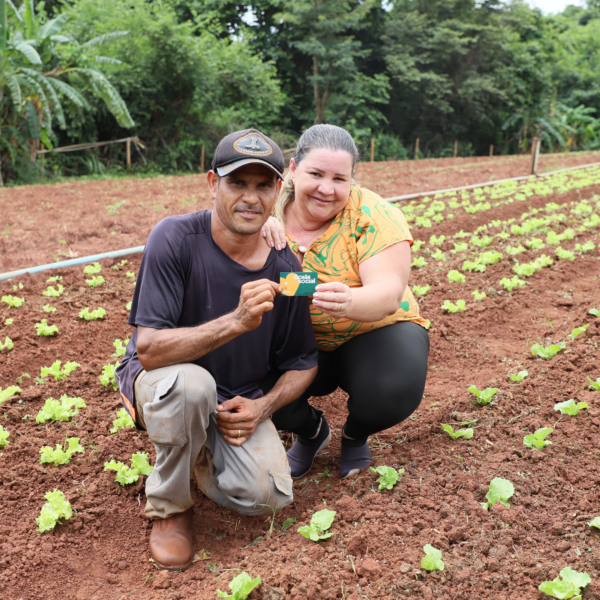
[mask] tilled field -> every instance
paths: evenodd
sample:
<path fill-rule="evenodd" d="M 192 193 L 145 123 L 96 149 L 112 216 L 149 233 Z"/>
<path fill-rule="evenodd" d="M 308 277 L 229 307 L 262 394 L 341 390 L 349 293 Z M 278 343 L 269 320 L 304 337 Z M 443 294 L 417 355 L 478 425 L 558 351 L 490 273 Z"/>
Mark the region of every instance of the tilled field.
<path fill-rule="evenodd" d="M 339 430 L 345 418 L 345 397 L 341 391 L 315 401 L 331 421 L 336 436 L 307 479 L 295 483 L 295 503 L 272 518 L 245 518 L 200 497 L 195 507 L 194 526 L 198 560 L 185 574 L 160 573 L 149 560 L 148 540 L 150 527 L 140 515 L 145 502 L 143 481 L 123 487 L 114 481 L 115 472 L 102 470 L 110 459 L 128 463 L 133 452 L 149 452 L 153 464 L 154 450 L 145 433 L 130 429 L 109 433 L 120 404 L 117 393 L 99 383 L 103 366 L 115 362 L 113 340 L 130 335 L 125 304 L 130 300 L 139 256 L 120 266 L 117 261 L 102 261 L 103 286 L 89 288 L 81 268 L 43 273 L 0 284 L 0 296 L 12 295 L 26 300 L 18 309 L 0 303 L 0 325 L 1 342 L 9 335 L 15 347 L 0 352 L 1 388 L 19 384 L 21 392 L 5 400 L 0 408 L 0 424 L 10 432 L 9 445 L 0 452 L 0 586 L 3 598 L 53 600 L 67 597 L 91 599 L 213 599 L 241 569 L 264 581 L 250 598 L 379 599 L 415 598 L 542 599 L 537 587 L 567 566 L 591 576 L 584 600 L 600 599 L 600 533 L 586 524 L 600 514 L 600 391 L 589 390 L 589 380 L 599 379 L 600 320 L 588 311 L 600 308 L 600 175 L 594 170 L 577 178 L 559 178 L 539 187 L 525 186 L 429 199 L 405 207 L 417 242 L 411 285 L 420 287 L 422 314 L 432 322 L 430 368 L 425 397 L 419 410 L 407 422 L 370 439 L 375 464 L 406 469 L 395 488 L 378 493 L 375 475 L 368 471 L 350 481 L 338 480 Z M 35 522 L 49 490 L 62 490 L 73 507 L 73 517 L 49 533 L 38 534 Z M 81 396 L 87 406 L 68 422 L 36 424 L 36 416 L 48 397 Z M 324 506 L 337 511 L 330 540 L 313 544 L 296 531 Z M 39 465 L 40 447 L 64 443 L 66 437 L 79 437 L 86 454 L 75 454 L 67 466 Z M 487 512 L 480 506 L 495 476 L 510 480 L 516 489 L 508 509 L 497 503 Z M 40 378 L 41 368 L 58 360 L 82 365 L 61 382 Z M 429 573 L 420 568 L 425 543 L 442 550 L 445 570 Z M 524 447 L 522 438 L 543 427 L 552 427 L 551 445 L 540 451 Z M 471 423 L 473 439 L 452 441 L 439 424 Z M 547 360 L 532 356 L 532 344 L 566 343 L 556 356 Z M 553 405 L 570 399 L 590 405 L 576 416 L 561 415 Z M 499 388 L 490 405 L 480 406 L 468 386 Z M 33 326 L 43 318 L 60 329 L 54 337 L 38 337 Z M 104 320 L 85 322 L 77 316 L 84 307 L 106 309 Z M 42 296 L 43 291 L 60 283 L 65 289 L 59 299 Z M 440 308 L 446 300 L 457 306 L 464 299 L 466 310 L 452 314 Z M 517 384 L 507 376 L 526 370 L 529 376 Z M 466 280 L 449 282 L 449 272 L 456 271 Z M 573 338 L 573 330 L 588 323 L 590 327 Z M 500 282 L 506 278 L 514 283 L 511 293 Z M 45 283 L 54 274 L 64 277 L 60 282 Z M 43 312 L 46 304 L 57 309 L 55 313 Z M 476 301 L 473 291 L 487 295 Z"/>

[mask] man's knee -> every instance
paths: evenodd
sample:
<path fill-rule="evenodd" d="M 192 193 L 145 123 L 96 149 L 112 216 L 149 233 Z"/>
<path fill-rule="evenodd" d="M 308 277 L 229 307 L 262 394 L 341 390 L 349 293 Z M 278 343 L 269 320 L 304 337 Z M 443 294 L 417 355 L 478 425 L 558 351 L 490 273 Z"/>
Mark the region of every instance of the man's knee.
<path fill-rule="evenodd" d="M 260 478 L 261 482 L 251 488 L 248 489 L 247 504 L 252 507 L 249 511 L 240 510 L 240 512 L 251 515 L 272 514 L 276 511 L 281 510 L 293 502 L 293 492 L 292 490 L 293 482 L 289 474 L 279 473 L 274 473 L 269 470 L 264 478 Z"/>
<path fill-rule="evenodd" d="M 211 414 L 216 408 L 218 403 L 217 399 L 216 382 L 210 373 L 205 369 L 192 363 L 180 364 L 180 369 L 183 373 L 186 405 L 191 409 L 207 409 Z"/>

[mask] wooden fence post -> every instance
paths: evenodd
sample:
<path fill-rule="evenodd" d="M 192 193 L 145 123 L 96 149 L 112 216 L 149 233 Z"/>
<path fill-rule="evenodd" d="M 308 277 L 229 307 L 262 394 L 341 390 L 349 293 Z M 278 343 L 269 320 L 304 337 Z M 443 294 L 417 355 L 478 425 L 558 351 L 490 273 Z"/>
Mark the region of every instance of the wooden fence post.
<path fill-rule="evenodd" d="M 457 158 L 458 150 L 458 141 L 455 140 L 454 145 L 454 147 L 453 158 Z"/>
<path fill-rule="evenodd" d="M 537 170 L 541 145 L 541 139 L 537 136 L 533 139 L 532 146 L 532 158 L 531 171 L 531 175 L 537 175 Z"/>
<path fill-rule="evenodd" d="M 200 161 L 201 173 L 204 173 L 205 157 L 205 143 L 202 143 L 201 148 L 201 154 Z"/>
<path fill-rule="evenodd" d="M 45 175 L 44 171 L 45 167 L 45 154 L 42 154 L 41 157 L 41 178 L 43 182 L 45 179 Z"/>
<path fill-rule="evenodd" d="M 419 158 L 419 144 L 420 140 L 418 137 L 416 138 L 415 151 L 414 158 L 417 159 Z"/>
<path fill-rule="evenodd" d="M 130 170 L 131 168 L 131 138 L 126 139 L 126 151 L 127 169 Z"/>
<path fill-rule="evenodd" d="M 375 143 L 374 137 L 372 137 L 371 140 L 371 156 L 370 154 L 371 163 L 375 162 L 374 161 Z"/>
<path fill-rule="evenodd" d="M 490 151 L 489 156 L 492 157 L 493 157 L 494 149 L 494 145 L 492 145 L 494 144 L 490 145 Z"/>

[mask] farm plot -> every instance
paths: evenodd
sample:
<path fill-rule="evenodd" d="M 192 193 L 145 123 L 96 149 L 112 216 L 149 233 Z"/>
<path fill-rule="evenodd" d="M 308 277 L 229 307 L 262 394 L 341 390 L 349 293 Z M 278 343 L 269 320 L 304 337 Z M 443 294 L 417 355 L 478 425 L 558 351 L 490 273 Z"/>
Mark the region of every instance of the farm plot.
<path fill-rule="evenodd" d="M 149 525 L 142 519 L 144 474 L 154 462 L 153 446 L 123 418 L 110 373 L 131 330 L 125 321 L 140 258 L 103 262 L 100 266 L 59 271 L 54 282 L 44 273 L 1 284 L 0 297 L 12 297 L 0 304 L 0 365 L 4 395 L 0 417 L 9 444 L 0 450 L 0 583 L 6 597 L 34 599 L 83 598 L 213 598 L 243 571 L 263 582 L 249 598 L 389 599 L 404 598 L 551 598 L 538 590 L 563 588 L 585 589 L 585 599 L 600 598 L 600 535 L 593 521 L 600 516 L 600 370 L 598 366 L 600 333 L 600 201 L 597 171 L 578 177 L 570 175 L 540 188 L 497 189 L 424 200 L 404 208 L 412 223 L 415 246 L 412 284 L 431 325 L 430 375 L 421 408 L 403 424 L 370 439 L 375 468 L 348 482 L 338 479 L 339 431 L 345 417 L 345 395 L 340 391 L 315 401 L 331 421 L 335 441 L 317 460 L 309 477 L 295 483 L 295 502 L 272 518 L 242 518 L 201 497 L 195 506 L 194 527 L 198 560 L 186 573 L 166 575 L 149 563 Z M 41 510 L 48 501 L 62 523 L 42 533 Z"/>

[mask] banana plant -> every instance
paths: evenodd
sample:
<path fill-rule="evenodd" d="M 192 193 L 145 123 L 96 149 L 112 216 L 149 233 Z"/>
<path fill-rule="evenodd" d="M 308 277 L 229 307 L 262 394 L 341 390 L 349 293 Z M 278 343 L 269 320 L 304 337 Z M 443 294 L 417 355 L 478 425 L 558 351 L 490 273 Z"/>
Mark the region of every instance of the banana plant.
<path fill-rule="evenodd" d="M 95 95 L 99 96 L 120 125 L 125 128 L 133 128 L 134 122 L 123 99 L 98 66 L 104 63 L 119 64 L 118 60 L 97 55 L 92 48 L 113 39 L 127 35 L 124 31 L 111 32 L 82 43 L 60 33 L 69 16 L 65 13 L 46 21 L 43 13 L 37 13 L 33 0 L 24 0 L 18 8 L 12 0 L 0 0 L 0 106 L 5 96 L 10 100 L 6 120 L 19 131 L 21 138 L 26 140 L 31 162 L 35 161 L 41 143 L 51 150 L 54 137 L 52 128 L 55 121 L 62 129 L 66 128 L 65 109 L 67 105 L 76 111 L 89 110 L 90 106 L 82 90 L 87 88 Z M 0 119 L 0 138 L 5 124 Z M 0 187 L 3 182 L 0 163 Z"/>

